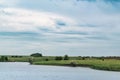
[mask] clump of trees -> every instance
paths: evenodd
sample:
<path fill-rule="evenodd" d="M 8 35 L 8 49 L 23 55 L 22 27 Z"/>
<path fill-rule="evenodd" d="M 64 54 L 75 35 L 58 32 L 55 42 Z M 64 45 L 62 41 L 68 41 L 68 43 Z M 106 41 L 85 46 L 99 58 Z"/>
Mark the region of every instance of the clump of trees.
<path fill-rule="evenodd" d="M 14 56 L 10 56 L 10 57 L 15 58 L 22 58 L 24 56 L 12 55 Z"/>
<path fill-rule="evenodd" d="M 65 55 L 64 58 L 64 60 L 69 60 L 69 59 L 68 55 Z"/>
<path fill-rule="evenodd" d="M 63 56 L 65 57 L 60 56 L 56 56 L 55 59 L 56 60 L 69 60 L 69 56 L 67 55 Z"/>
<path fill-rule="evenodd" d="M 1 56 L 0 59 L 1 62 L 8 62 L 8 57 L 6 56 Z"/>
<path fill-rule="evenodd" d="M 57 56 L 56 55 L 55 60 L 61 60 L 64 59 L 60 56 Z"/>
<path fill-rule="evenodd" d="M 29 56 L 36 57 L 42 57 L 43 56 L 42 53 L 34 53 Z"/>

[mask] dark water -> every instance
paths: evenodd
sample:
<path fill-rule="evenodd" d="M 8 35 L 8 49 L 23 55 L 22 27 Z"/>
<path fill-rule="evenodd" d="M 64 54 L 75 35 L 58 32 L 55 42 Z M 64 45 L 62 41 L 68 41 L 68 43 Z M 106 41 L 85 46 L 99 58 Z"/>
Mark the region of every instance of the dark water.
<path fill-rule="evenodd" d="M 14 62 L 16 63 L 0 63 L 0 80 L 120 80 L 120 72 L 103 71 L 95 70 L 88 68 L 74 67 L 76 68 L 72 67 L 67 67 L 51 66 L 46 66 L 34 65 L 30 65 L 27 63 L 18 63 Z"/>

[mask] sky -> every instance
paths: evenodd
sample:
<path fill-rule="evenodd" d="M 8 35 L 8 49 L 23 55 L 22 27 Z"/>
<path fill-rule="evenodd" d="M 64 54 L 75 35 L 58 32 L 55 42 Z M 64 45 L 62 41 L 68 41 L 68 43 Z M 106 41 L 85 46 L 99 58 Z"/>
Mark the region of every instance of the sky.
<path fill-rule="evenodd" d="M 120 0 L 0 0 L 0 55 L 29 55 L 33 53 L 41 53 L 44 55 L 54 55 L 54 56 L 67 54 L 73 56 L 120 56 Z"/>

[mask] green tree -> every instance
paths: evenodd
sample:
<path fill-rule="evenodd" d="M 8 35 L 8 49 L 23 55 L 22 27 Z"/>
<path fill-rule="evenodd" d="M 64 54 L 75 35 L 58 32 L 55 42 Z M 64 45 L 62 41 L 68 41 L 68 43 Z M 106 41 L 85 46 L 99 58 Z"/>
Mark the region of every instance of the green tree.
<path fill-rule="evenodd" d="M 35 57 L 42 57 L 42 53 L 33 53 L 35 54 L 31 54 L 30 56 Z"/>
<path fill-rule="evenodd" d="M 65 55 L 64 58 L 64 60 L 69 60 L 69 59 L 68 55 Z"/>
<path fill-rule="evenodd" d="M 57 56 L 56 55 L 55 60 L 61 60 L 64 59 L 60 56 Z"/>
<path fill-rule="evenodd" d="M 7 62 L 8 61 L 8 57 L 6 56 L 1 56 L 0 61 L 3 62 Z"/>

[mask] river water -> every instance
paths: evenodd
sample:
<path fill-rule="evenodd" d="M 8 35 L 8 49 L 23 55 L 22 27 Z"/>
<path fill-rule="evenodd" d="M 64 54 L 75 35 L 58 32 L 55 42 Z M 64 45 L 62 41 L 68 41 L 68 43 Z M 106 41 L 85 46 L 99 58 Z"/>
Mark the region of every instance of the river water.
<path fill-rule="evenodd" d="M 0 80 L 120 80 L 120 72 L 104 71 L 96 70 L 88 68 L 78 67 L 67 67 L 55 66 L 51 66 L 35 65 L 29 65 L 29 63 L 23 63 L 19 62 L 21 63 L 13 62 L 14 63 L 8 62 L 10 63 L 0 63 Z"/>

